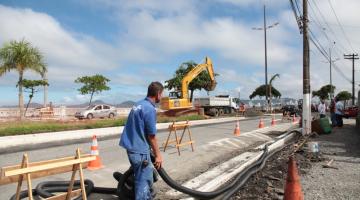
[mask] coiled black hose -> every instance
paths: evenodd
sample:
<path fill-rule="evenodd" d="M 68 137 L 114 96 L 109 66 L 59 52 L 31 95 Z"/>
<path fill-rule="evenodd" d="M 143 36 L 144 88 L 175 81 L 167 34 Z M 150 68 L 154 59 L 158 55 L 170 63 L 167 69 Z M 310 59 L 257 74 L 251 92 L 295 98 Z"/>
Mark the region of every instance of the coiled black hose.
<path fill-rule="evenodd" d="M 172 188 L 181 192 L 200 199 L 209 199 L 214 198 L 224 193 L 235 186 L 241 179 L 244 174 L 250 169 L 259 164 L 263 162 L 263 161 L 266 157 L 268 153 L 268 148 L 266 144 L 265 147 L 261 156 L 256 162 L 246 167 L 246 169 L 239 173 L 235 180 L 228 184 L 220 188 L 210 192 L 203 192 L 194 190 L 183 186 L 172 179 L 171 178 L 166 172 L 163 168 L 162 168 L 158 170 L 159 174 L 166 183 Z"/>
<path fill-rule="evenodd" d="M 70 181 L 49 181 L 45 182 L 42 182 L 37 185 L 36 188 L 35 188 L 38 195 L 44 198 L 48 198 L 54 196 L 53 192 L 67 192 L 67 191 L 69 187 Z M 94 184 L 93 182 L 89 180 L 85 180 L 84 183 L 86 187 L 85 186 L 86 194 L 88 195 L 92 192 L 94 188 Z M 78 180 L 77 179 L 74 183 L 74 189 L 79 189 L 80 187 L 80 181 Z M 80 200 L 81 198 L 81 196 L 80 196 L 75 199 L 76 200 Z"/>

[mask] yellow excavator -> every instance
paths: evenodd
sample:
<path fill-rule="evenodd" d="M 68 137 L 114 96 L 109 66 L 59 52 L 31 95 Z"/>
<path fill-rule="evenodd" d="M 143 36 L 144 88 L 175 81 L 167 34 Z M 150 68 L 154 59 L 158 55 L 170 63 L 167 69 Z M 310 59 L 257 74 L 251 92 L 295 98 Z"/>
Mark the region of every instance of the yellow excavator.
<path fill-rule="evenodd" d="M 202 72 L 205 70 L 207 70 L 210 77 L 210 81 L 206 87 L 207 92 L 208 91 L 212 91 L 215 89 L 216 85 L 215 77 L 214 73 L 213 66 L 211 59 L 208 57 L 205 58 L 205 63 L 199 64 L 196 66 L 189 72 L 184 76 L 182 80 L 181 91 L 170 92 L 168 97 L 164 97 L 161 99 L 161 103 L 160 108 L 163 110 L 177 112 L 175 111 L 188 110 L 192 108 L 193 108 L 192 104 L 190 100 L 188 92 L 189 92 L 188 87 L 191 81 L 195 78 Z"/>

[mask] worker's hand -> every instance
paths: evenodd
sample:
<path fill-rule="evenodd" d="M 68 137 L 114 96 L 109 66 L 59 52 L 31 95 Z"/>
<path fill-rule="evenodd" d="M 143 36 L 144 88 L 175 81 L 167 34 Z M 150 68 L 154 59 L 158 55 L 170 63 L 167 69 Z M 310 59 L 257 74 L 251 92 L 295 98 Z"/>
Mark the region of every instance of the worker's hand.
<path fill-rule="evenodd" d="M 155 160 L 154 165 L 157 170 L 161 168 L 162 162 L 163 162 L 161 154 L 159 154 L 155 156 Z"/>

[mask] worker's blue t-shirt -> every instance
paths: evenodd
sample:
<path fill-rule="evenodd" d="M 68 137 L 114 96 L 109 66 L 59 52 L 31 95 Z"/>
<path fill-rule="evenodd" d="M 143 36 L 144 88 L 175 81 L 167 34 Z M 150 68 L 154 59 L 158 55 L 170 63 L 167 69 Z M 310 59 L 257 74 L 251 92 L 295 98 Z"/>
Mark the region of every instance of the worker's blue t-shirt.
<path fill-rule="evenodd" d="M 129 115 L 120 140 L 119 145 L 125 148 L 129 152 L 136 153 L 145 154 L 149 153 L 150 149 L 147 137 L 147 135 L 156 135 L 156 112 L 155 105 L 150 99 L 146 98 L 138 102 L 133 107 Z"/>

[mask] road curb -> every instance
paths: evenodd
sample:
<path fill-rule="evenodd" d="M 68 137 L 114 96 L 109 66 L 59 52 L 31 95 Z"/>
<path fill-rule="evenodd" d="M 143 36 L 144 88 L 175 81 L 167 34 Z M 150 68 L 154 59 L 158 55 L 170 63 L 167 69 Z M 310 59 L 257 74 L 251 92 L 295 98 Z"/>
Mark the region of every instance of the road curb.
<path fill-rule="evenodd" d="M 24 151 L 33 150 L 45 148 L 80 143 L 84 143 L 91 142 L 92 135 L 96 134 L 99 141 L 120 137 L 119 136 L 123 129 L 123 126 L 119 127 L 115 127 L 94 129 L 78 130 L 45 133 L 31 134 L 26 135 L 8 136 L 0 137 L 0 155 L 3 154 L 19 152 Z M 196 127 L 205 126 L 209 124 L 218 124 L 232 122 L 239 120 L 243 121 L 249 119 L 244 117 L 230 117 L 228 118 L 218 118 L 214 119 L 202 120 L 190 121 L 192 127 Z M 162 132 L 166 131 L 168 127 L 171 123 L 158 123 L 157 126 L 158 132 Z"/>

